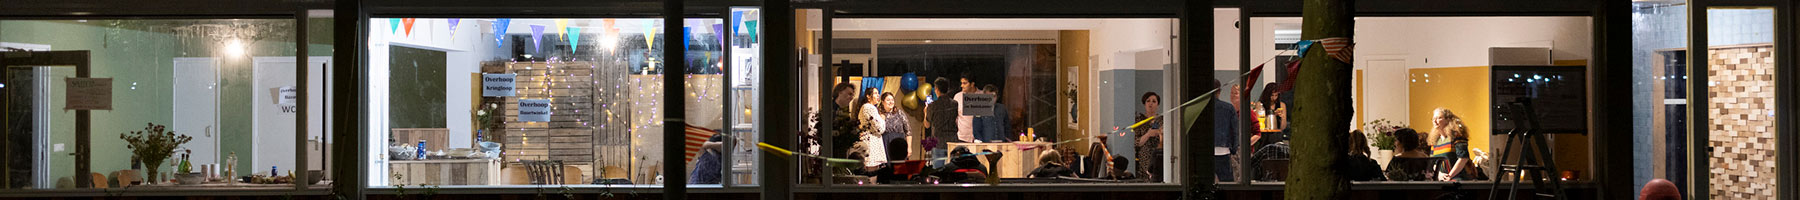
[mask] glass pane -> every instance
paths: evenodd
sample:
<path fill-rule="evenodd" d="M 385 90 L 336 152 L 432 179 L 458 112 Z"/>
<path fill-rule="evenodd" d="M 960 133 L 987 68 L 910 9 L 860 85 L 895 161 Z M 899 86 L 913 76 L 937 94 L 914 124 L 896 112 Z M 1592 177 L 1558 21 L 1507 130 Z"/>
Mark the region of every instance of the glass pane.
<path fill-rule="evenodd" d="M 421 185 L 509 185 L 660 184 L 664 128 L 662 118 L 661 37 L 696 36 L 662 28 L 658 19 L 371 18 L 370 36 L 371 108 L 371 146 L 384 147 L 371 153 L 370 169 L 372 186 Z M 717 43 L 702 37 L 688 37 L 689 56 L 688 76 L 689 105 L 698 108 L 719 103 L 699 104 L 692 97 L 721 95 L 716 67 L 702 67 L 717 59 Z M 689 121 L 719 131 L 718 108 L 707 109 L 686 109 L 690 118 L 709 116 L 712 120 Z M 709 31 L 685 29 L 689 33 Z"/>
<path fill-rule="evenodd" d="M 689 168 L 688 184 L 721 184 L 725 175 L 724 144 L 730 136 L 719 130 L 730 130 L 725 121 L 726 79 L 724 53 L 724 24 L 722 19 L 689 19 L 684 23 L 687 34 L 687 53 L 686 86 L 686 118 L 689 148 L 685 155 L 690 159 L 685 166 Z M 691 143 L 701 143 L 696 146 Z"/>
<path fill-rule="evenodd" d="M 1644 188 L 1644 184 L 1654 179 L 1664 179 L 1676 185 L 1686 185 L 1688 175 L 1686 155 L 1688 151 L 1687 106 L 1687 35 L 1688 27 L 1686 19 L 1689 7 L 1682 1 L 1663 2 L 1659 1 L 1635 1 L 1633 8 L 1633 97 L 1633 147 L 1634 157 L 1633 182 L 1637 188 Z"/>
<path fill-rule="evenodd" d="M 1171 149 L 1180 135 L 1163 134 L 1163 124 L 1174 123 L 1165 116 L 1135 128 L 1130 126 L 1176 107 L 1170 93 L 1175 76 L 1165 72 L 1173 67 L 1172 34 L 1176 21 L 1169 19 L 901 19 L 833 19 L 832 37 L 805 37 L 831 42 L 830 76 L 824 80 L 833 83 L 830 105 L 839 110 L 831 118 L 836 133 L 819 139 L 832 141 L 825 154 L 857 161 L 829 171 L 836 171 L 835 184 L 959 184 L 986 183 L 985 175 L 1004 183 L 1166 183 L 1174 162 L 1164 149 Z"/>
<path fill-rule="evenodd" d="M 6 188 L 48 189 L 57 188 L 113 188 L 134 185 L 138 187 L 184 187 L 202 183 L 221 183 L 249 176 L 247 187 L 293 188 L 291 176 L 295 167 L 297 112 L 296 69 L 293 19 L 204 19 L 194 20 L 0 20 L 0 47 L 8 48 L 1 79 L 8 104 L 4 148 L 7 163 Z M 76 126 L 96 121 L 87 127 Z"/>
<path fill-rule="evenodd" d="M 1495 179 L 1502 151 L 1513 153 L 1503 163 L 1516 163 L 1521 153 L 1515 148 L 1508 148 L 1507 132 L 1516 131 L 1506 114 L 1520 109 L 1509 103 L 1525 98 L 1537 106 L 1528 114 L 1538 116 L 1544 126 L 1553 155 L 1540 156 L 1557 162 L 1558 174 L 1569 174 L 1568 181 L 1585 180 L 1591 168 L 1588 136 L 1574 133 L 1587 132 L 1585 72 L 1590 55 L 1581 54 L 1592 50 L 1583 44 L 1592 42 L 1590 20 L 1585 17 L 1358 17 L 1356 25 L 1352 60 L 1325 59 L 1353 65 L 1351 96 L 1353 134 L 1349 161 L 1353 169 L 1344 176 L 1355 181 L 1471 181 Z M 1261 133 L 1252 135 L 1246 174 L 1254 181 L 1285 181 L 1289 164 L 1304 156 L 1293 155 L 1286 141 L 1292 139 L 1290 124 L 1319 123 L 1287 120 L 1297 88 L 1288 90 L 1276 86 L 1292 81 L 1289 66 L 1305 55 L 1329 55 L 1332 49 L 1319 43 L 1321 38 L 1302 38 L 1304 26 L 1299 18 L 1252 18 L 1250 51 L 1253 66 L 1263 66 L 1260 88 L 1253 89 L 1251 109 Z"/>
<path fill-rule="evenodd" d="M 1710 187 L 1709 196 L 1716 199 L 1773 199 L 1778 177 L 1776 143 L 1780 138 L 1776 136 L 1776 109 L 1779 102 L 1775 98 L 1777 84 L 1775 80 L 1777 47 L 1773 45 L 1775 10 L 1768 8 L 1740 9 L 1708 8 L 1707 13 L 1707 52 L 1708 100 L 1707 104 L 1709 144 Z"/>
<path fill-rule="evenodd" d="M 1242 57 L 1239 23 L 1240 9 L 1234 8 L 1214 9 L 1214 20 L 1212 24 L 1214 31 L 1214 77 L 1220 86 L 1217 93 L 1217 100 L 1210 109 L 1215 109 L 1214 124 L 1215 130 L 1195 134 L 1210 134 L 1214 141 L 1211 146 L 1213 154 L 1213 174 L 1218 182 L 1235 182 L 1241 165 L 1238 160 L 1247 152 L 1240 151 L 1240 140 L 1247 140 L 1254 130 L 1252 126 L 1245 126 L 1244 119 L 1253 119 L 1248 111 L 1249 105 L 1244 104 L 1249 91 L 1255 87 L 1256 83 L 1248 83 L 1247 71 L 1240 69 Z"/>
<path fill-rule="evenodd" d="M 763 154 L 759 153 L 756 144 L 762 140 L 756 134 L 760 129 L 757 112 L 762 100 L 760 80 L 762 63 L 761 12 L 756 8 L 733 8 L 731 16 L 727 21 L 728 36 L 731 59 L 727 62 L 729 74 L 730 98 L 731 106 L 724 108 L 729 115 L 731 135 L 737 139 L 732 141 L 730 155 L 732 159 L 728 173 L 732 177 L 732 184 L 754 185 L 759 178 L 755 167 L 757 162 Z"/>

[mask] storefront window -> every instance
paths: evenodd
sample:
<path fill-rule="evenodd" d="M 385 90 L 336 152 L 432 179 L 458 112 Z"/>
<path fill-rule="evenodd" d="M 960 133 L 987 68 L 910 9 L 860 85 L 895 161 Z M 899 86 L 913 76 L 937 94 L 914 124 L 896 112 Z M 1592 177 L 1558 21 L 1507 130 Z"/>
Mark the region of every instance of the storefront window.
<path fill-rule="evenodd" d="M 722 133 L 747 133 L 752 121 L 736 121 L 729 127 L 726 121 L 726 100 L 740 107 L 755 95 L 728 89 L 723 19 L 688 19 L 682 29 L 663 28 L 659 19 L 433 18 L 377 18 L 371 20 L 370 49 L 372 123 L 370 145 L 378 147 L 370 163 L 373 186 L 454 185 L 645 185 L 678 182 L 694 184 L 718 184 L 726 174 L 749 174 L 725 171 L 742 166 L 724 164 L 720 157 L 752 153 L 724 154 L 725 141 L 744 141 Z M 663 50 L 662 37 L 685 37 L 687 94 L 662 94 Z M 663 129 L 687 129 L 687 161 L 662 161 Z M 686 100 L 687 127 L 666 127 L 663 123 L 663 95 L 682 95 Z M 661 172 L 663 163 L 687 162 L 688 172 Z M 662 180 L 665 173 L 689 173 L 694 180 Z M 737 61 L 731 69 L 754 69 L 753 61 Z M 755 60 L 753 55 L 733 55 L 734 60 Z M 752 85 L 742 91 L 755 92 Z M 734 120 L 750 119 L 733 115 Z"/>
<path fill-rule="evenodd" d="M 1688 38 L 1687 11 L 1690 7 L 1682 1 L 1650 2 L 1634 2 L 1633 33 L 1633 89 L 1633 148 L 1634 156 L 1633 183 L 1640 189 L 1653 179 L 1664 179 L 1676 185 L 1686 185 L 1688 181 L 1687 159 L 1688 123 L 1687 118 L 1688 94 L 1686 85 L 1688 81 L 1687 54 Z"/>
<path fill-rule="evenodd" d="M 1587 129 L 1586 71 L 1591 49 L 1591 21 L 1584 17 L 1357 17 L 1353 43 L 1353 57 L 1347 61 L 1355 68 L 1353 78 L 1354 109 L 1352 147 L 1349 151 L 1352 168 L 1344 177 L 1361 182 L 1408 181 L 1480 181 L 1506 177 L 1496 174 L 1502 150 L 1507 151 L 1506 133 L 1523 130 L 1512 125 L 1523 115 L 1536 115 L 1542 128 L 1533 133 L 1546 133 L 1554 160 L 1563 181 L 1587 181 L 1591 170 Z M 1287 120 L 1293 105 L 1293 91 L 1278 87 L 1291 79 L 1288 65 L 1300 61 L 1298 51 L 1331 51 L 1316 41 L 1302 38 L 1301 18 L 1252 18 L 1250 37 L 1252 66 L 1262 66 L 1264 71 L 1248 108 L 1262 131 L 1249 137 L 1252 145 L 1240 150 L 1248 153 L 1244 174 L 1254 182 L 1280 182 L 1286 180 L 1287 164 L 1304 157 L 1290 153 L 1291 125 L 1312 122 Z M 1513 164 L 1521 156 L 1515 148 L 1506 163 Z M 1536 106 L 1527 109 L 1518 105 L 1522 100 Z"/>
<path fill-rule="evenodd" d="M 807 55 L 805 108 L 810 125 L 799 144 L 810 153 L 855 162 L 838 162 L 815 159 L 802 160 L 802 182 L 817 184 L 826 179 L 835 184 L 884 184 L 907 185 L 1014 183 L 1165 183 L 1172 181 L 1174 145 L 1182 135 L 1173 128 L 1175 114 L 1149 119 L 1176 108 L 1182 101 L 1170 92 L 1176 91 L 1171 70 L 1175 68 L 1174 32 L 1177 22 L 1171 19 L 1013 19 L 835 18 L 828 27 L 818 21 L 802 23 L 801 44 Z M 809 16 L 821 14 L 815 10 L 800 10 Z"/>
<path fill-rule="evenodd" d="M 181 188 L 293 188 L 295 182 L 311 184 L 323 178 L 321 153 L 323 136 L 320 126 L 300 127 L 322 122 L 323 76 L 299 76 L 303 73 L 316 74 L 329 66 L 327 59 L 317 58 L 298 64 L 297 56 L 326 55 L 296 53 L 296 21 L 289 19 L 199 19 L 189 20 L 0 20 L 0 67 L 0 91 L 4 91 L 7 135 L 4 139 L 5 189 L 34 189 L 154 187 Z M 309 151 L 308 167 L 298 167 L 297 152 Z M 329 52 L 329 46 L 310 44 L 312 52 Z M 299 119 L 302 103 L 308 107 L 306 120 Z M 294 180 L 295 174 L 308 174 L 311 180 Z"/>

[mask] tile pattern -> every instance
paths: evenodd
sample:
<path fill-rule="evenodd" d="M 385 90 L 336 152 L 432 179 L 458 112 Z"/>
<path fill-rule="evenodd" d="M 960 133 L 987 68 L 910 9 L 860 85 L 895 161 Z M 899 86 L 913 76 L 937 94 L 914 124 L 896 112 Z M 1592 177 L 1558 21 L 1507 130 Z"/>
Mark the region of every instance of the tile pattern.
<path fill-rule="evenodd" d="M 1712 186 L 1709 192 L 1712 199 L 1774 199 L 1776 186 L 1776 139 L 1774 112 L 1776 108 L 1775 95 L 1775 75 L 1774 46 L 1766 44 L 1711 48 L 1708 57 L 1709 97 L 1710 134 L 1709 145 L 1714 148 L 1709 158 L 1712 168 L 1709 182 Z"/>

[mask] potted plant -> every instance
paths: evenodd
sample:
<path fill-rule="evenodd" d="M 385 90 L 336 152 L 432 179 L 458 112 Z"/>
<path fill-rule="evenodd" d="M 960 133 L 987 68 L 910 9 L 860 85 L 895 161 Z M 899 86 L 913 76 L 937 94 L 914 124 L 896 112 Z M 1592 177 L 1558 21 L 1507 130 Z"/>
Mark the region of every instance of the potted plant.
<path fill-rule="evenodd" d="M 120 135 L 120 139 L 127 141 L 127 146 L 132 152 L 136 156 L 142 159 L 147 174 L 152 183 L 156 180 L 164 180 L 159 178 L 159 168 L 163 162 L 173 154 L 175 148 L 192 140 L 192 138 L 185 135 L 178 135 L 171 131 L 165 131 L 165 126 L 148 123 L 147 127 L 142 131 L 131 131 Z"/>
<path fill-rule="evenodd" d="M 1369 140 L 1369 144 L 1377 150 L 1371 157 L 1377 161 L 1381 166 L 1385 168 L 1389 160 L 1393 157 L 1395 148 L 1394 141 L 1394 131 L 1405 128 L 1405 124 L 1385 119 L 1378 119 L 1371 122 L 1364 127 L 1364 132 Z"/>
<path fill-rule="evenodd" d="M 177 170 L 175 175 L 179 184 L 184 185 L 191 185 L 198 184 L 204 181 L 205 176 L 202 174 L 197 172 L 193 172 L 191 163 L 189 162 L 191 153 L 191 149 L 183 152 L 180 157 L 180 161 L 176 169 Z"/>

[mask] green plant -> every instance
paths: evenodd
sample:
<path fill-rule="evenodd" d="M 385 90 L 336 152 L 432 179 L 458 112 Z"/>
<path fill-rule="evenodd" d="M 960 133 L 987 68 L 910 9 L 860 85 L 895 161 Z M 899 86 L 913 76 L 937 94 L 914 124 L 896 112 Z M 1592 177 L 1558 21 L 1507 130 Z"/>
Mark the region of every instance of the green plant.
<path fill-rule="evenodd" d="M 1393 132 L 1407 126 L 1406 124 L 1384 119 L 1377 119 L 1365 125 L 1363 129 L 1364 133 L 1370 141 L 1370 144 L 1380 150 L 1395 150 Z"/>
<path fill-rule="evenodd" d="M 179 135 L 172 131 L 166 131 L 165 126 L 159 125 L 152 123 L 146 123 L 148 124 L 143 131 L 131 131 L 127 133 L 122 133 L 119 137 L 127 142 L 127 147 L 132 150 L 133 155 L 138 156 L 143 163 L 147 173 L 151 178 L 147 180 L 158 180 L 159 168 L 164 160 L 170 157 L 174 152 L 175 148 L 192 140 L 191 136 Z"/>
<path fill-rule="evenodd" d="M 489 103 L 487 104 L 482 104 L 475 112 L 476 128 L 484 133 L 483 138 L 477 138 L 478 140 L 485 141 L 499 141 L 498 135 L 491 132 L 491 130 L 498 128 L 499 124 L 495 122 L 496 117 L 503 114 L 500 113 L 502 107 L 495 103 Z"/>

